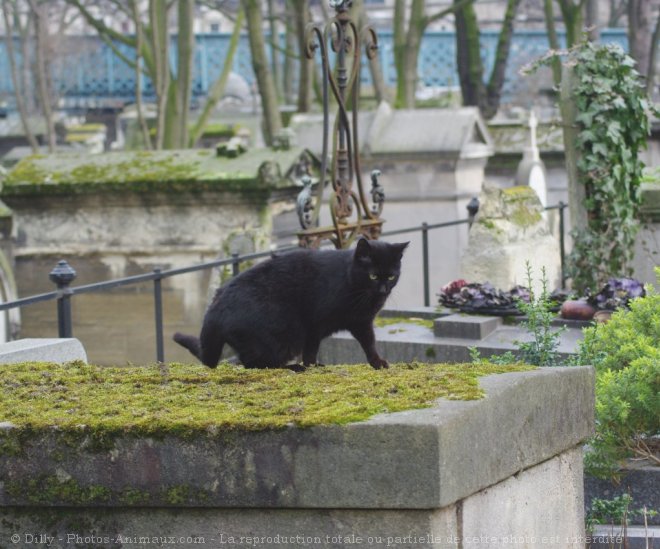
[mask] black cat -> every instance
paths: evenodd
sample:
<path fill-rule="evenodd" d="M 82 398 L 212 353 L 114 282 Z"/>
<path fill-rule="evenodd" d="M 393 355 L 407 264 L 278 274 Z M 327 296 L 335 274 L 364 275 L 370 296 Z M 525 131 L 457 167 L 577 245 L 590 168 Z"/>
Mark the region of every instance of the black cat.
<path fill-rule="evenodd" d="M 296 370 L 297 365 L 287 367 L 287 362 L 302 354 L 303 366 L 315 364 L 321 340 L 339 330 L 348 330 L 361 345 L 371 366 L 377 369 L 388 367 L 388 363 L 376 352 L 373 321 L 399 278 L 402 254 L 408 243 L 396 244 L 360 239 L 354 250 L 329 250 L 323 251 L 299 250 L 276 256 L 247 270 L 219 289 L 206 313 L 200 337 L 176 333 L 172 339 L 187 349 L 207 366 L 216 368 L 224 345 L 228 344 L 236 351 L 241 362 L 246 368 L 274 368 L 289 367 Z"/>

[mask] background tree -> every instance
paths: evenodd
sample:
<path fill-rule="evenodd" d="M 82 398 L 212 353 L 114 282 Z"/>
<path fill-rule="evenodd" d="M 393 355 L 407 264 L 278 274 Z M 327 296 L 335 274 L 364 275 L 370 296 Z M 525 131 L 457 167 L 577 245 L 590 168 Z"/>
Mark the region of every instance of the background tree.
<path fill-rule="evenodd" d="M 430 15 L 426 14 L 426 0 L 412 0 L 410 6 L 408 17 L 406 17 L 407 5 L 407 0 L 395 0 L 394 8 L 393 29 L 395 67 L 397 75 L 397 85 L 395 103 L 396 108 L 415 108 L 415 93 L 418 77 L 418 61 L 422 38 L 424 33 L 430 24 L 466 6 L 473 4 L 474 0 L 455 0 L 452 6 Z"/>
<path fill-rule="evenodd" d="M 269 63 L 266 53 L 263 29 L 263 8 L 261 0 L 241 0 L 246 16 L 252 64 L 255 75 L 263 112 L 263 125 L 264 137 L 267 144 L 271 144 L 273 137 L 282 129 L 282 123 L 274 80 L 269 69 Z"/>
<path fill-rule="evenodd" d="M 155 148 L 186 148 L 199 137 L 200 127 L 196 123 L 193 137 L 189 133 L 190 123 L 189 118 L 192 81 L 192 62 L 194 50 L 193 21 L 195 2 L 187 0 L 149 0 L 145 10 L 139 0 L 109 1 L 101 6 L 123 14 L 134 23 L 136 31 L 134 35 L 127 35 L 116 31 L 105 24 L 102 17 L 93 15 L 82 0 L 65 0 L 74 7 L 97 32 L 99 36 L 123 61 L 151 80 L 156 94 L 157 113 L 156 122 L 156 132 L 153 142 Z M 225 67 L 213 85 L 201 116 L 208 117 L 209 112 L 222 96 L 223 88 L 227 81 L 226 70 L 230 70 L 237 47 L 230 47 L 225 63 Z M 170 15 L 176 7 L 176 56 L 169 54 L 172 47 L 170 28 Z M 118 44 L 127 46 L 136 52 L 132 58 L 120 52 Z M 172 56 L 178 60 L 175 67 L 171 62 Z"/>
<path fill-rule="evenodd" d="M 62 39 L 67 29 L 75 20 L 77 15 L 62 2 L 55 0 L 3 0 L 0 4 L 5 31 L 4 36 L 11 77 L 18 113 L 27 139 L 32 149 L 37 151 L 38 143 L 29 119 L 38 118 L 44 122 L 45 128 L 46 144 L 49 150 L 54 151 L 56 144 L 55 119 L 53 106 L 57 103 L 58 92 L 53 85 L 51 68 L 60 56 L 65 55 L 66 41 Z"/>
<path fill-rule="evenodd" d="M 515 16 L 521 0 L 507 0 L 507 6 L 504 20 L 499 34 L 494 63 L 488 82 L 484 83 L 484 69 L 481 57 L 480 36 L 479 27 L 473 3 L 468 3 L 461 6 L 461 0 L 454 0 L 456 27 L 456 44 L 457 64 L 463 100 L 463 105 L 477 106 L 485 118 L 490 119 L 496 114 L 499 107 L 501 95 L 513 32 L 513 27 Z"/>
<path fill-rule="evenodd" d="M 641 75 L 645 76 L 647 81 L 647 92 L 651 95 L 655 90 L 655 78 L 657 59 L 658 43 L 660 36 L 660 14 L 653 25 L 653 11 L 660 7 L 660 0 L 627 0 L 628 29 L 627 30 L 630 56 L 637 61 L 637 69 Z"/>
<path fill-rule="evenodd" d="M 39 146 L 36 138 L 29 123 L 28 104 L 25 99 L 26 95 L 26 90 L 30 87 L 21 79 L 14 46 L 14 29 L 18 28 L 17 34 L 21 39 L 25 36 L 19 14 L 17 0 L 2 0 L 2 9 L 5 32 L 4 35 L 12 82 L 15 94 L 16 104 L 19 115 L 24 132 L 30 146 L 33 152 L 37 152 Z"/>

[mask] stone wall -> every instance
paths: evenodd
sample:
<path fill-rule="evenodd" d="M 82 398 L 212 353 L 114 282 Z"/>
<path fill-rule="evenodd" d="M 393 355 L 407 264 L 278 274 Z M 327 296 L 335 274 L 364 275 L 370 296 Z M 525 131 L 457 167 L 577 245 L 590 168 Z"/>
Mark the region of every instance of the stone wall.
<path fill-rule="evenodd" d="M 73 444 L 56 431 L 15 438 L 10 424 L 3 424 L 0 435 L 0 545 L 33 543 L 37 534 L 52 547 L 83 546 L 116 547 L 119 540 L 129 547 L 154 543 L 158 546 L 263 547 L 525 547 L 584 547 L 584 535 L 581 443 L 593 432 L 593 371 L 589 368 L 547 368 L 528 372 L 501 374 L 480 379 L 487 397 L 476 401 L 437 401 L 432 408 L 380 415 L 359 423 L 259 432 L 218 432 L 210 428 L 190 439 L 185 434 L 136 438 L 118 435 L 102 444 Z"/>
<path fill-rule="evenodd" d="M 255 150 L 233 157 L 220 157 L 208 150 L 114 153 L 88 158 L 82 155 L 36 155 L 23 160 L 8 175 L 1 196 L 13 213 L 13 240 L 14 264 L 19 296 L 27 296 L 56 289 L 47 276 L 59 259 L 66 259 L 78 274 L 74 285 L 88 284 L 147 272 L 187 266 L 228 256 L 233 251 L 244 253 L 268 248 L 274 224 L 282 212 L 294 209 L 298 171 L 314 170 L 313 157 L 301 148 L 281 151 Z M 153 285 L 143 284 L 73 298 L 73 333 L 83 341 L 91 362 L 102 364 L 145 363 L 155 360 Z M 204 271 L 164 280 L 163 287 L 167 360 L 189 360 L 190 355 L 168 337 L 175 331 L 198 332 L 208 302 L 209 286 L 218 272 Z M 23 308 L 21 337 L 52 337 L 57 335 L 55 304 L 50 302 Z M 231 243 L 238 234 L 248 234 L 254 248 L 234 250 Z"/>

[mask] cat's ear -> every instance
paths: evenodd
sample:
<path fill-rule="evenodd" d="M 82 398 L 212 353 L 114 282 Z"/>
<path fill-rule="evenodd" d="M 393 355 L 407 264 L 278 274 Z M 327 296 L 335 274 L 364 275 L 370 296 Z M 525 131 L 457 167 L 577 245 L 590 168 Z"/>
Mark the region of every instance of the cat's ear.
<path fill-rule="evenodd" d="M 409 242 L 402 243 L 398 243 L 392 244 L 392 245 L 394 249 L 397 253 L 399 258 L 401 258 L 405 249 L 406 249 L 410 242 L 408 241 Z"/>
<path fill-rule="evenodd" d="M 371 247 L 369 241 L 365 238 L 360 238 L 357 242 L 356 248 L 354 256 L 355 260 L 360 260 L 369 258 L 371 254 Z"/>

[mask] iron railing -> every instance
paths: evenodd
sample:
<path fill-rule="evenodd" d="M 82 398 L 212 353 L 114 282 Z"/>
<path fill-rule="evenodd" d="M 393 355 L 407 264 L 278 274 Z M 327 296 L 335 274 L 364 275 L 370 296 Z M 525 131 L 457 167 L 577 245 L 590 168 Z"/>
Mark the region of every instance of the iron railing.
<path fill-rule="evenodd" d="M 300 248 L 293 245 L 269 251 L 242 255 L 234 253 L 230 257 L 174 269 L 162 270 L 156 267 L 152 272 L 79 286 L 70 286 L 77 274 L 65 260 L 59 261 L 56 267 L 49 273 L 49 278 L 58 286 L 55 291 L 35 295 L 0 304 L 0 312 L 52 300 L 57 300 L 58 338 L 73 338 L 71 303 L 72 296 L 88 293 L 100 292 L 116 288 L 148 282 L 153 282 L 156 352 L 156 360 L 164 363 L 163 311 L 162 300 L 162 280 L 176 276 L 231 265 L 233 277 L 239 273 L 241 263 L 269 257 L 273 254 Z M 472 223 L 476 209 L 470 210 L 469 218 L 434 224 L 423 223 L 418 226 L 383 232 L 382 237 L 421 232 L 422 240 L 422 268 L 424 301 L 425 307 L 430 305 L 429 233 L 433 230 Z M 562 279 L 562 286 L 565 286 L 565 209 L 568 205 L 560 201 L 557 205 L 546 207 L 546 210 L 558 210 L 559 216 L 560 250 Z"/>

